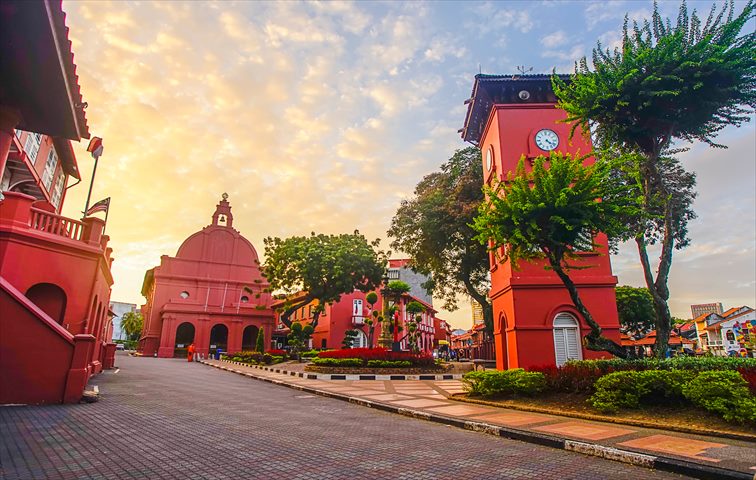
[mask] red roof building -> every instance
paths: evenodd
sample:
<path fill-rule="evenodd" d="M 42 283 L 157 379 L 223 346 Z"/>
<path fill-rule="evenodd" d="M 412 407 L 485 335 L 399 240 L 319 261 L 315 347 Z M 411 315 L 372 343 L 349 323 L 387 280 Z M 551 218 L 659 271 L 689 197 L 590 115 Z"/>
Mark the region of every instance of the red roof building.
<path fill-rule="evenodd" d="M 69 177 L 80 178 L 70 141 L 89 137 L 85 113 L 63 11 L 59 2 L 45 0 L 36 2 L 4 1 L 0 10 L 0 72 L 0 250 L 0 403 L 47 403 L 78 402 L 91 375 L 114 365 L 115 344 L 109 343 L 112 326 L 108 306 L 113 281 L 111 267 L 113 260 L 104 221 L 93 216 L 79 220 L 60 216 Z"/>

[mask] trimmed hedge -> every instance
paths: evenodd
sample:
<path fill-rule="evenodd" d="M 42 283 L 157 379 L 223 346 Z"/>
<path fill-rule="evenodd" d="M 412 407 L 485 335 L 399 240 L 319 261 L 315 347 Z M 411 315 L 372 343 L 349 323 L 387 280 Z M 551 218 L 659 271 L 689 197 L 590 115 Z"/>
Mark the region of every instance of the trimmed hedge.
<path fill-rule="evenodd" d="M 756 398 L 749 391 L 747 383 L 738 372 L 728 371 L 710 371 L 702 373 L 683 387 L 683 393 L 693 404 L 718 414 L 728 421 L 756 423 Z"/>
<path fill-rule="evenodd" d="M 532 368 L 531 370 L 543 373 L 547 379 L 549 390 L 568 392 L 582 392 L 589 393 L 593 391 L 595 382 L 600 378 L 610 373 L 624 371 L 669 370 L 680 370 L 693 372 L 712 371 L 739 371 L 743 377 L 748 381 L 751 389 L 756 393 L 756 359 L 752 358 L 724 357 L 677 357 L 663 360 L 653 359 L 626 360 L 618 359 L 570 361 L 561 367 L 551 365 Z"/>
<path fill-rule="evenodd" d="M 412 367 L 412 362 L 404 360 L 400 361 L 395 361 L 373 360 L 369 360 L 367 363 L 367 367 L 374 368 L 408 368 Z"/>
<path fill-rule="evenodd" d="M 645 371 L 626 371 L 611 373 L 600 378 L 595 385 L 595 392 L 588 401 L 593 407 L 602 412 L 615 412 L 621 408 L 638 408 L 641 403 L 648 403 L 652 404 L 680 402 L 683 400 L 683 386 L 695 377 L 695 373 L 677 370 L 647 370 Z"/>
<path fill-rule="evenodd" d="M 373 360 L 390 361 L 409 361 L 413 367 L 428 368 L 432 368 L 436 366 L 435 360 L 431 354 L 416 354 L 409 352 L 395 352 L 382 348 L 352 348 L 348 349 L 332 350 L 320 352 L 318 358 L 358 358 L 366 362 Z"/>
<path fill-rule="evenodd" d="M 727 370 L 712 370 L 700 372 L 689 370 L 645 370 L 643 371 L 625 371 L 610 373 L 600 378 L 595 385 L 595 393 L 587 400 L 593 407 L 602 412 L 615 412 L 623 408 L 637 408 L 642 404 L 682 403 L 688 401 L 695 405 L 722 416 L 727 421 L 756 423 L 756 398 L 749 391 L 748 384 L 737 371 Z"/>
<path fill-rule="evenodd" d="M 319 366 L 340 367 L 363 367 L 363 360 L 358 358 L 312 358 L 312 364 Z"/>
<path fill-rule="evenodd" d="M 547 389 L 547 384 L 545 375 L 539 372 L 528 372 L 522 369 L 512 369 L 503 371 L 499 370 L 495 370 L 475 371 L 466 373 L 462 379 L 466 390 L 471 394 L 485 396 L 504 395 L 513 394 L 532 395 L 542 392 Z"/>

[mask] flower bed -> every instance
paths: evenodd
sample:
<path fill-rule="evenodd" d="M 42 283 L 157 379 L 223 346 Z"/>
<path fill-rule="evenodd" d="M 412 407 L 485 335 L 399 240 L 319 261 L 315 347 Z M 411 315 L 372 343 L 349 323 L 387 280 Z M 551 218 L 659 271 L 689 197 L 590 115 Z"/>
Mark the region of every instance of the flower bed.
<path fill-rule="evenodd" d="M 411 367 L 422 368 L 437 368 L 436 362 L 432 355 L 428 354 L 416 354 L 408 352 L 395 352 L 382 348 L 353 348 L 320 352 L 317 358 L 348 359 L 361 359 L 366 368 L 370 361 L 397 362 L 409 362 Z"/>

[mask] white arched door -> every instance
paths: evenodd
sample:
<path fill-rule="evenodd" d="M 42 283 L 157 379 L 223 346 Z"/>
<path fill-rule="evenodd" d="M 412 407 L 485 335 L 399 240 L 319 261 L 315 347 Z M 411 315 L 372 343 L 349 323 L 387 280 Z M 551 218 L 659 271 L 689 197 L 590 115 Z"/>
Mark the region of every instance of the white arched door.
<path fill-rule="evenodd" d="M 367 338 L 365 334 L 365 333 L 360 330 L 354 330 L 358 333 L 357 334 L 356 338 L 355 336 L 353 341 L 352 348 L 366 348 L 367 346 Z"/>
<path fill-rule="evenodd" d="M 553 322 L 553 331 L 555 351 L 556 365 L 561 366 L 565 364 L 568 360 L 578 360 L 582 359 L 582 350 L 580 342 L 580 335 L 578 322 L 571 314 L 563 312 L 556 315 Z"/>

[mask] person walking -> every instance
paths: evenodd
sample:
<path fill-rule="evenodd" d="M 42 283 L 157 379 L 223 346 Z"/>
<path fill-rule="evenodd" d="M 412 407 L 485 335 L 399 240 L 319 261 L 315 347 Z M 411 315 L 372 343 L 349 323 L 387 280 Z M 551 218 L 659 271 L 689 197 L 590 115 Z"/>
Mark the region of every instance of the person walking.
<path fill-rule="evenodd" d="M 195 351 L 195 347 L 194 343 L 191 343 L 188 348 L 187 352 L 187 356 L 188 362 L 192 362 Z"/>

